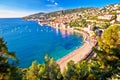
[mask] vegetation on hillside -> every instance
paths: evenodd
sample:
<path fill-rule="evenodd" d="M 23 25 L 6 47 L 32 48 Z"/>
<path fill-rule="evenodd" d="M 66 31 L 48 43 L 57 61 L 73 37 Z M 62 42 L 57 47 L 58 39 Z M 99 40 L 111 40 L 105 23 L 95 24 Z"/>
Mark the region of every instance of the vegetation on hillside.
<path fill-rule="evenodd" d="M 69 14 L 78 13 L 85 13 L 86 10 L 94 10 L 94 11 L 99 8 L 93 8 L 89 7 L 91 8 L 78 8 L 74 9 L 62 10 L 53 12 L 45 13 L 39 13 L 28 16 L 22 18 L 25 19 L 41 19 L 41 16 L 43 19 L 43 16 L 45 20 L 46 19 L 53 17 L 61 16 Z"/>
<path fill-rule="evenodd" d="M 70 26 L 75 27 L 86 27 L 87 25 L 87 23 L 85 19 L 74 19 L 76 20 L 72 20 L 69 24 Z"/>

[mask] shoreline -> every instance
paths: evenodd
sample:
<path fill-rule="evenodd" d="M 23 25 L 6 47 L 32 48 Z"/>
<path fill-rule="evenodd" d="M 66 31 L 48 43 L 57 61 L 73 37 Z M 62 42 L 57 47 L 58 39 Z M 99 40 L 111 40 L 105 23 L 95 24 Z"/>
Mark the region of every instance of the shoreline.
<path fill-rule="evenodd" d="M 72 60 L 72 62 L 73 60 L 75 64 L 78 62 L 83 60 L 86 59 L 87 56 L 91 53 L 92 49 L 95 45 L 97 43 L 93 43 L 95 42 L 90 38 L 90 34 L 83 30 L 82 29 L 78 30 L 74 30 L 73 28 L 67 29 L 64 28 L 60 28 L 58 29 L 67 30 L 81 34 L 83 37 L 83 45 L 69 53 L 56 61 L 57 63 L 60 67 L 61 72 L 63 72 L 64 68 L 66 68 L 68 62 Z M 53 25 L 47 25 L 53 27 L 53 28 L 57 28 L 58 27 L 51 26 Z"/>
<path fill-rule="evenodd" d="M 61 73 L 64 69 L 65 68 L 66 68 L 68 62 L 72 60 L 73 61 L 76 63 L 83 60 L 89 55 L 92 50 L 92 48 L 95 44 L 91 41 L 88 41 L 91 39 L 87 40 L 85 40 L 89 37 L 89 33 L 88 35 L 87 33 L 83 31 L 73 30 L 73 31 L 77 33 L 82 34 L 83 38 L 83 43 L 84 41 L 83 45 L 71 52 L 66 55 L 58 60 L 57 59 L 57 63 L 60 67 Z"/>

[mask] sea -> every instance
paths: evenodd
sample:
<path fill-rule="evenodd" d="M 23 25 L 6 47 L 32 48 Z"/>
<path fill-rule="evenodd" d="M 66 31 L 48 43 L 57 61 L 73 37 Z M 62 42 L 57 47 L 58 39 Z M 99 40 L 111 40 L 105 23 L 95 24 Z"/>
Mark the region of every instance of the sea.
<path fill-rule="evenodd" d="M 20 18 L 0 18 L 0 37 L 3 37 L 5 42 L 7 43 L 8 50 L 11 52 L 15 52 L 16 55 L 19 60 L 18 64 L 17 65 L 21 68 L 27 68 L 31 65 L 33 61 L 37 61 L 39 63 L 44 64 L 44 57 L 47 53 L 50 57 L 53 57 L 56 61 L 60 59 L 76 49 L 82 46 L 83 44 L 83 39 L 82 35 L 78 34 L 79 33 L 72 32 L 68 30 L 62 30 L 54 28 L 50 26 L 40 26 L 37 21 L 30 21 L 24 20 Z"/>

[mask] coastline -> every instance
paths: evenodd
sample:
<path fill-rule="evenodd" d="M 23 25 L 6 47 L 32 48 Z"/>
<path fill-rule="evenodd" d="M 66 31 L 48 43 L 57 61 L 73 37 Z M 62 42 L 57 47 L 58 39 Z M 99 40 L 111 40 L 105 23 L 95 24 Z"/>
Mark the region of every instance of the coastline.
<path fill-rule="evenodd" d="M 94 42 L 89 39 L 90 41 L 85 40 L 89 37 L 89 33 L 88 35 L 87 33 L 83 31 L 73 30 L 75 32 L 82 34 L 83 38 L 83 40 L 84 44 L 78 48 L 73 51 L 69 53 L 65 56 L 61 58 L 58 60 L 57 59 L 57 63 L 60 67 L 61 71 L 63 71 L 65 67 L 66 67 L 68 62 L 72 60 L 73 61 L 76 63 L 83 60 L 89 55 L 92 50 L 92 47 L 96 45 L 93 43 Z"/>
<path fill-rule="evenodd" d="M 60 67 L 61 72 L 63 72 L 64 68 L 66 68 L 68 62 L 72 60 L 72 62 L 73 60 L 75 64 L 76 63 L 80 61 L 87 59 L 85 58 L 87 57 L 91 54 L 93 46 L 94 47 L 96 43 L 96 41 L 95 43 L 91 37 L 90 39 L 90 34 L 82 29 L 78 30 L 74 30 L 73 28 L 67 28 L 69 29 L 64 28 L 60 28 L 58 29 L 67 30 L 81 34 L 83 37 L 83 43 L 84 41 L 83 45 L 73 51 L 69 53 L 63 57 L 56 61 L 57 63 Z M 52 26 L 54 28 L 59 28 L 52 25 L 49 24 L 49 26 Z"/>

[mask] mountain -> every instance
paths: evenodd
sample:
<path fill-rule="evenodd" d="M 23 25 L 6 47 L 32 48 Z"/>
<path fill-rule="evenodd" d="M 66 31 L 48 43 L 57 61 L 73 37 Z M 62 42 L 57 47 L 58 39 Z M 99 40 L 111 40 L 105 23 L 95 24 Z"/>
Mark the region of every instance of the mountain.
<path fill-rule="evenodd" d="M 80 15 L 85 19 L 95 20 L 100 19 L 107 19 L 111 20 L 116 16 L 118 19 L 119 22 L 120 20 L 119 21 L 120 16 L 119 18 L 120 10 L 120 3 L 116 4 L 114 4 L 108 5 L 102 8 L 96 8 L 92 7 L 86 8 L 82 8 L 70 9 L 57 11 L 53 12 L 45 13 L 41 12 L 43 13 L 38 13 L 24 17 L 22 18 L 25 19 L 33 19 L 46 20 L 50 20 L 57 19 L 59 17 L 63 17 L 67 16 L 67 17 L 71 16 L 75 14 L 78 16 Z M 111 17 L 110 19 L 108 18 Z"/>
<path fill-rule="evenodd" d="M 22 18 L 26 20 L 27 19 L 34 19 L 39 17 L 40 16 L 44 15 L 45 13 L 44 12 L 40 12 L 40 13 L 33 14 Z"/>
<path fill-rule="evenodd" d="M 89 11 L 91 12 L 92 11 L 97 11 L 98 9 L 99 8 L 95 8 L 89 7 L 91 8 L 78 8 L 74 9 L 62 10 L 53 12 L 45 13 L 39 13 L 31 15 L 30 15 L 22 18 L 25 19 L 37 19 L 44 18 L 42 17 L 49 19 L 47 18 L 54 17 L 55 17 L 63 15 L 71 14 L 76 13 L 85 13 Z"/>

